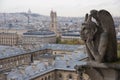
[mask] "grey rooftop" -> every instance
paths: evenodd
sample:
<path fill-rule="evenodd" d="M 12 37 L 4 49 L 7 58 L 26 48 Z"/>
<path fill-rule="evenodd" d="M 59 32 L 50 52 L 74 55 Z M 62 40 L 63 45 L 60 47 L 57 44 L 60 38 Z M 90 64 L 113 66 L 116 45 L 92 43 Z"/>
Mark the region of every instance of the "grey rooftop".
<path fill-rule="evenodd" d="M 15 47 L 9 46 L 0 46 L 0 59 L 2 59 L 10 57 L 19 55 L 24 54 L 30 53 L 31 54 L 33 52 L 40 50 L 50 49 L 55 50 L 61 50 L 65 51 L 63 50 L 67 51 L 71 51 L 72 52 L 80 48 L 84 48 L 84 46 L 82 45 L 71 45 L 57 44 L 45 44 L 40 47 L 42 48 L 38 48 L 29 50 L 29 52 L 28 52 L 22 48 Z"/>
<path fill-rule="evenodd" d="M 13 78 L 14 80 L 14 78 L 18 80 L 27 80 L 34 79 L 34 78 L 44 74 L 52 71 L 57 69 L 58 70 L 64 70 L 75 71 L 74 66 L 78 65 L 77 64 L 81 65 L 85 65 L 87 63 L 79 60 L 81 60 L 87 57 L 87 55 L 82 52 L 78 53 L 74 53 L 70 55 L 64 55 L 64 57 L 56 57 L 56 58 L 52 65 L 47 65 L 43 62 L 39 62 L 39 61 L 26 67 L 20 68 L 15 69 L 10 72 L 9 72 L 7 77 L 8 79 Z"/>
<path fill-rule="evenodd" d="M 48 30 L 42 30 L 40 31 L 29 31 L 25 33 L 22 34 L 24 35 L 50 35 L 55 34 L 55 33 Z"/>
<path fill-rule="evenodd" d="M 84 45 L 71 45 L 57 44 L 45 44 L 40 47 L 42 48 L 38 48 L 29 50 L 29 52 L 28 52 L 22 48 L 15 47 L 9 46 L 0 46 L 0 59 L 2 59 L 10 57 L 19 55 L 24 54 L 30 53 L 40 50 L 50 49 L 55 50 L 60 50 L 65 51 L 63 50 L 67 51 L 71 51 L 72 52 L 79 49 L 80 48 L 84 48 Z"/>
<path fill-rule="evenodd" d="M 60 44 L 46 44 L 42 46 L 45 48 L 55 50 L 61 50 L 65 51 L 63 50 L 70 51 L 74 51 L 78 49 L 79 48 L 83 48 L 85 46 L 81 45 L 72 45 Z"/>
<path fill-rule="evenodd" d="M 9 57 L 18 55 L 25 54 L 27 52 L 22 48 L 15 47 L 7 46 L 0 46 L 0 59 L 6 58 Z"/>

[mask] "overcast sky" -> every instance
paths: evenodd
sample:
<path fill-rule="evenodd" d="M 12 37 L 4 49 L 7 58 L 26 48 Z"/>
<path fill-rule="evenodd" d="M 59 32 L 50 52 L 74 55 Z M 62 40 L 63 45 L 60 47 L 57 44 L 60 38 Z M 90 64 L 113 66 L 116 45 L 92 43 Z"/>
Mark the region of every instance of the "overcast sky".
<path fill-rule="evenodd" d="M 120 16 L 120 0 L 0 0 L 0 12 L 27 12 L 29 8 L 34 13 L 39 13 L 45 15 L 49 15 L 50 11 L 52 10 L 56 11 L 58 16 L 74 16 L 72 17 L 80 16 L 84 16 L 84 14 L 88 12 L 92 9 L 105 9 L 109 11 L 110 11 L 113 16 Z"/>

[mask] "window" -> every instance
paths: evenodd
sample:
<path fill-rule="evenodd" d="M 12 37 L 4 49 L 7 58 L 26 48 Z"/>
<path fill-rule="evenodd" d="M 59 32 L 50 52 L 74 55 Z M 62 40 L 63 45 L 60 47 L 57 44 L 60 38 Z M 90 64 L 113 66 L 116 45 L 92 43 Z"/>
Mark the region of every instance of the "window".
<path fill-rule="evenodd" d="M 73 80 L 73 78 L 71 74 L 68 75 L 68 80 Z"/>
<path fill-rule="evenodd" d="M 48 80 L 51 80 L 50 74 L 48 77 Z"/>
<path fill-rule="evenodd" d="M 56 51 L 55 54 L 56 56 Z"/>
<path fill-rule="evenodd" d="M 47 80 L 47 77 L 45 77 L 45 80 Z"/>
<path fill-rule="evenodd" d="M 62 78 L 62 74 L 60 72 L 58 75 L 58 80 L 64 80 Z"/>

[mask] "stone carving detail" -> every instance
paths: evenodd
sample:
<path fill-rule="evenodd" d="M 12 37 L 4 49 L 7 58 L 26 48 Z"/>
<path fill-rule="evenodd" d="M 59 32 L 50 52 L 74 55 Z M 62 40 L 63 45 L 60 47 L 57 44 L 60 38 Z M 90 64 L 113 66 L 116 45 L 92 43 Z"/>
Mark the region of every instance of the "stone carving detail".
<path fill-rule="evenodd" d="M 114 23 L 113 19 L 111 15 L 108 11 L 104 10 L 96 11 L 98 10 L 92 10 L 91 9 L 90 14 L 86 14 L 84 23 L 82 25 L 81 33 L 81 37 L 84 41 L 86 46 L 87 52 L 90 60 L 100 62 L 107 62 L 116 61 L 117 59 L 117 46 L 116 35 Z M 94 21 L 92 20 L 93 18 L 94 20 Z"/>

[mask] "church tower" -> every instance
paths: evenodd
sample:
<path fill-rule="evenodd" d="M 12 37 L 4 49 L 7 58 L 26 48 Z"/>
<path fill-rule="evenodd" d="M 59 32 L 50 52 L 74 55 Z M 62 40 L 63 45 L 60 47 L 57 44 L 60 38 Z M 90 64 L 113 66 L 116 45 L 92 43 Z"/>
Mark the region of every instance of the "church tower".
<path fill-rule="evenodd" d="M 27 15 L 28 21 L 27 22 L 29 26 L 30 21 L 30 17 L 31 13 L 32 13 L 30 9 L 29 8 Z"/>
<path fill-rule="evenodd" d="M 58 35 L 57 26 L 57 16 L 56 12 L 52 11 L 51 11 L 50 15 L 51 19 L 50 26 L 50 31 L 56 32 L 54 33 L 57 35 Z"/>

